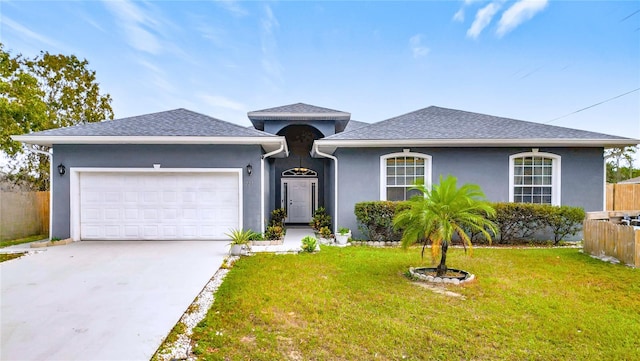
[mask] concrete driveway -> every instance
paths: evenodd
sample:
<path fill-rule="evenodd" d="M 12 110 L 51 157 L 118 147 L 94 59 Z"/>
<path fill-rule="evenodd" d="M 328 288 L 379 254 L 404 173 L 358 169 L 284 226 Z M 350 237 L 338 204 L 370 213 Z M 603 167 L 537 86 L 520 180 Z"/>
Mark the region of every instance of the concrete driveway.
<path fill-rule="evenodd" d="M 1 293 L 0 302 L 0 360 L 149 360 L 174 325 L 220 266 L 227 249 L 227 242 L 187 241 L 83 241 L 64 246 L 50 247 L 43 252 L 0 264 Z"/>

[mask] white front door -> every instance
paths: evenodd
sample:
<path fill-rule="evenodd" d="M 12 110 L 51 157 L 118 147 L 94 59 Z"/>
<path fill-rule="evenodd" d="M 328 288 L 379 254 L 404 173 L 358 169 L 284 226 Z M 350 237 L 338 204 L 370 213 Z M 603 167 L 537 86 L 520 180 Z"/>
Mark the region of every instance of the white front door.
<path fill-rule="evenodd" d="M 281 183 L 281 199 L 282 206 L 286 211 L 287 216 L 284 222 L 291 223 L 307 223 L 311 221 L 313 212 L 317 207 L 317 178 L 282 178 Z"/>

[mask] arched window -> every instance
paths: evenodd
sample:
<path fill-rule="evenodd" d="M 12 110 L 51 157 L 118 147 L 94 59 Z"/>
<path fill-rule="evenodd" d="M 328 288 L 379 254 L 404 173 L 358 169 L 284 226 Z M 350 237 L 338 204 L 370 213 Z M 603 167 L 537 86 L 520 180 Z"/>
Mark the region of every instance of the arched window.
<path fill-rule="evenodd" d="M 528 153 L 521 153 L 510 156 L 509 161 L 510 170 L 509 191 L 509 199 L 511 202 L 545 204 L 560 205 L 561 201 L 560 197 L 561 191 L 561 157 L 552 153 L 530 152 Z"/>
<path fill-rule="evenodd" d="M 406 200 L 419 193 L 418 191 L 409 189 L 415 185 L 416 180 L 421 180 L 427 187 L 431 187 L 431 156 L 419 153 L 405 152 L 381 156 L 380 172 L 381 176 L 381 180 L 380 199 L 393 201 Z"/>

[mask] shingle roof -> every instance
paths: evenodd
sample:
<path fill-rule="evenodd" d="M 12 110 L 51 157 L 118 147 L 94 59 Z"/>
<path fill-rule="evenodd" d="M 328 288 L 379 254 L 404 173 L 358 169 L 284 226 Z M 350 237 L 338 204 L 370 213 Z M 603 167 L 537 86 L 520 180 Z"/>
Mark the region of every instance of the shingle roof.
<path fill-rule="evenodd" d="M 121 136 L 174 136 L 197 137 L 272 137 L 275 136 L 264 132 L 234 124 L 181 108 L 178 109 L 143 115 L 124 118 L 96 123 L 91 123 L 68 127 L 48 130 L 29 134 L 31 136 Z"/>
<path fill-rule="evenodd" d="M 370 125 L 370 123 L 363 122 L 354 120 L 350 120 L 347 124 L 344 130 L 344 132 L 346 132 L 358 129 Z"/>
<path fill-rule="evenodd" d="M 255 111 L 250 112 L 250 114 L 258 115 L 261 113 L 279 113 L 288 114 L 292 113 L 301 114 L 307 114 L 311 113 L 315 114 L 328 113 L 337 113 L 350 114 L 345 112 L 344 112 L 327 108 L 320 107 L 303 103 L 297 103 L 288 105 L 271 108 Z"/>
<path fill-rule="evenodd" d="M 640 177 L 634 177 L 636 178 L 632 178 L 622 181 L 618 182 L 618 184 L 640 184 Z"/>
<path fill-rule="evenodd" d="M 416 111 L 392 118 L 354 130 L 333 135 L 323 139 L 330 140 L 398 140 L 421 139 L 446 140 L 471 139 L 483 139 L 487 140 L 496 139 L 586 139 L 623 140 L 627 138 L 592 132 L 500 117 L 445 108 L 431 106 Z"/>
<path fill-rule="evenodd" d="M 335 121 L 338 129 L 343 129 L 345 124 L 349 121 L 351 114 L 349 113 L 302 103 L 297 103 L 289 105 L 249 112 L 247 115 L 256 129 L 263 130 L 265 121 L 280 121 L 284 120 L 289 121 Z"/>

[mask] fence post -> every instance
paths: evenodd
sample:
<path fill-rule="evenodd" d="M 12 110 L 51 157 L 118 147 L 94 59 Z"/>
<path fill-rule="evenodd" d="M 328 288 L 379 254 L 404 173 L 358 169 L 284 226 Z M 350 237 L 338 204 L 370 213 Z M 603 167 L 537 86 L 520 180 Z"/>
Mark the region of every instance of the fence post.
<path fill-rule="evenodd" d="M 640 230 L 636 230 L 635 233 L 635 243 L 633 249 L 635 256 L 634 254 L 634 259 L 635 267 L 640 267 Z"/>

